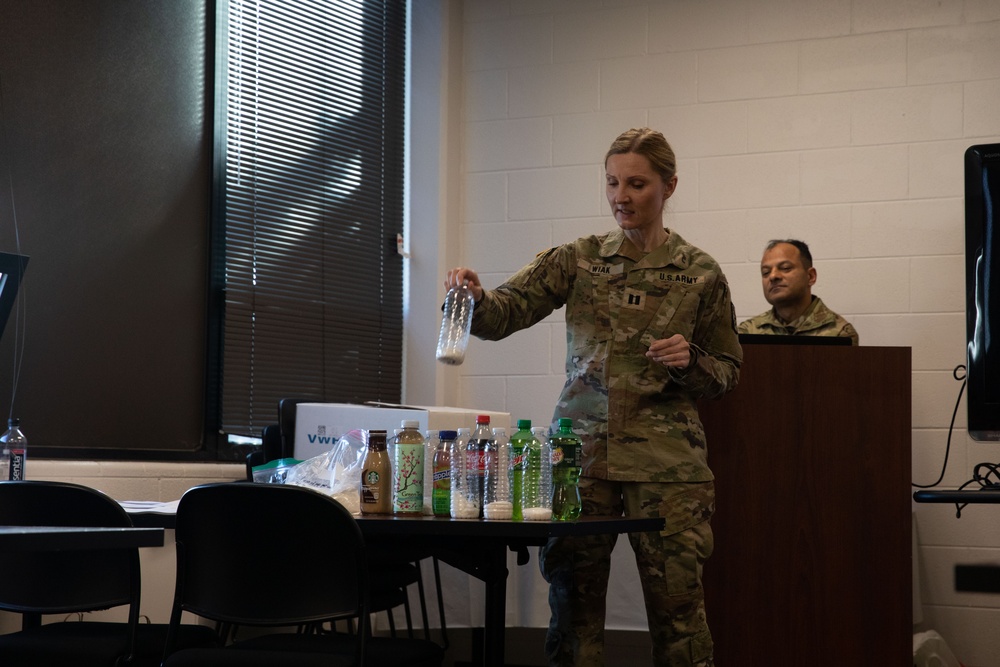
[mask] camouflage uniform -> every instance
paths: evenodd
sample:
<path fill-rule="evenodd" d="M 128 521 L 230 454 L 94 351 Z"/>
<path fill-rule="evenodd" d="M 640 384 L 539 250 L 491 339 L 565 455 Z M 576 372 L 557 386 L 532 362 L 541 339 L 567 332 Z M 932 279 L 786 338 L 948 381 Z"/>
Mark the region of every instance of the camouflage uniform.
<path fill-rule="evenodd" d="M 671 231 L 667 243 L 647 254 L 637 250 L 620 229 L 547 250 L 496 289 L 485 293 L 474 312 L 472 333 L 481 338 L 497 340 L 536 323 L 564 304 L 567 333 L 566 381 L 553 417 L 570 417 L 583 439 L 583 476 L 581 487 L 584 514 L 663 516 L 667 522 L 663 532 L 630 536 L 639 564 L 656 665 L 711 665 L 712 644 L 704 613 L 700 566 L 713 550 L 709 519 L 714 509 L 714 492 L 705 439 L 696 404 L 697 398 L 721 396 L 736 385 L 742 357 L 728 285 L 716 261 Z M 545 646 L 552 665 L 603 665 L 604 601 L 614 536 L 552 540 L 541 552 L 541 568 L 549 584 L 553 616 Z M 650 342 L 680 333 L 690 342 L 693 362 L 688 369 L 669 369 L 644 357 Z"/>
<path fill-rule="evenodd" d="M 778 318 L 774 308 L 740 323 L 738 333 L 785 335 L 826 336 L 837 337 L 851 337 L 852 345 L 859 346 L 859 335 L 853 326 L 842 317 L 828 308 L 819 297 L 813 295 L 811 304 L 801 316 L 791 323 L 786 324 Z"/>

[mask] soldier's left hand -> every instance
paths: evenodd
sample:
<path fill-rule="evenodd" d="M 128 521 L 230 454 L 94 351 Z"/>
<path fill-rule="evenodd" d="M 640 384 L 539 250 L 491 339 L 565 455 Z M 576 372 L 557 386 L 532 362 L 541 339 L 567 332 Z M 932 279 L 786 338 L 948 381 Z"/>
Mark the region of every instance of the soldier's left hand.
<path fill-rule="evenodd" d="M 669 368 L 676 368 L 685 369 L 690 365 L 692 358 L 689 342 L 680 334 L 675 334 L 669 338 L 654 340 L 650 345 L 646 355 L 652 362 L 660 363 Z"/>

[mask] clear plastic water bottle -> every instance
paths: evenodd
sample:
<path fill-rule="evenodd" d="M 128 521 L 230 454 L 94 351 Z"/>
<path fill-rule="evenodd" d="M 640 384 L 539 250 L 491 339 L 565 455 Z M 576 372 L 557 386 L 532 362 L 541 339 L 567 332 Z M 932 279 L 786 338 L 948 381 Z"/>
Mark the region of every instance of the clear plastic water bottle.
<path fill-rule="evenodd" d="M 452 446 L 450 457 L 450 514 L 452 518 L 463 519 L 474 519 L 479 517 L 480 509 L 475 492 L 470 493 L 469 486 L 469 479 L 467 475 L 466 444 L 469 439 L 469 429 L 459 429 L 458 437 Z"/>
<path fill-rule="evenodd" d="M 434 458 L 439 446 L 439 431 L 435 430 L 428 430 L 425 439 L 424 464 L 423 501 L 422 513 L 429 516 L 433 514 Z"/>
<path fill-rule="evenodd" d="M 552 517 L 552 457 L 547 431 L 544 427 L 532 427 L 531 432 L 533 437 L 526 443 L 523 461 L 522 496 L 522 515 L 524 521 L 549 521 Z"/>
<path fill-rule="evenodd" d="M 437 359 L 443 363 L 451 365 L 458 365 L 463 363 L 469 339 L 474 305 L 474 298 L 472 292 L 467 286 L 468 281 L 464 281 L 462 285 L 451 288 L 446 295 L 442 320 L 436 354 Z"/>
<path fill-rule="evenodd" d="M 572 430 L 572 418 L 559 418 L 559 431 L 550 438 L 552 448 L 553 496 L 552 504 L 553 520 L 560 521 L 573 521 L 580 517 L 582 507 L 578 484 L 581 471 L 581 439 Z"/>
<path fill-rule="evenodd" d="M 25 472 L 27 449 L 27 439 L 19 427 L 20 422 L 19 418 L 9 418 L 8 423 L 8 429 L 0 438 L 0 479 L 19 481 L 25 479 Z"/>
<path fill-rule="evenodd" d="M 492 440 L 488 441 L 484 450 L 485 482 L 483 512 L 484 518 L 488 520 L 511 520 L 513 516 L 513 505 L 511 494 L 510 446 L 506 434 L 506 429 L 496 426 L 492 431 Z"/>
<path fill-rule="evenodd" d="M 434 515 L 446 517 L 451 515 L 451 458 L 454 453 L 457 434 L 455 430 L 442 430 L 439 434 L 440 440 L 434 452 L 432 460 L 433 475 L 432 488 L 432 509 Z"/>

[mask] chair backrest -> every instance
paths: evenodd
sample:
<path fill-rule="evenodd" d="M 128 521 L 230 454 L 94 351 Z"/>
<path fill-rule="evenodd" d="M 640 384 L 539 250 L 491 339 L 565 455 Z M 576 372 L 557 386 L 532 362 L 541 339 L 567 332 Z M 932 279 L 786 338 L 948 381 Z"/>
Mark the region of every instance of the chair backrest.
<path fill-rule="evenodd" d="M 171 626 L 178 624 L 182 610 L 213 620 L 244 625 L 295 625 L 346 615 L 358 615 L 363 625 L 368 619 L 368 572 L 364 540 L 357 523 L 347 509 L 329 497 L 305 488 L 288 485 L 230 482 L 204 485 L 187 490 L 178 504 L 176 519 L 177 576 Z M 366 627 L 361 628 L 358 652 L 362 652 Z M 281 568 L 265 568 L 264 563 L 279 563 Z"/>
<path fill-rule="evenodd" d="M 137 548 L 87 551 L 12 552 L 3 555 L 4 576 L 0 589 L 0 609 L 28 614 L 61 613 L 97 610 L 131 603 L 130 621 L 138 622 L 141 575 Z M 127 514 L 116 501 L 97 490 L 76 484 L 47 481 L 2 481 L 0 485 L 0 524 L 20 526 L 132 527 Z"/>

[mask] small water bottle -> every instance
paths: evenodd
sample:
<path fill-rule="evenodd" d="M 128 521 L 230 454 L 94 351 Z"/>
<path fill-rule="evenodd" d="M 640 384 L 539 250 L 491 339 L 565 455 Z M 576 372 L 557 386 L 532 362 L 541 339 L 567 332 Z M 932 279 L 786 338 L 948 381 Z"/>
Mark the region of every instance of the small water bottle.
<path fill-rule="evenodd" d="M 436 354 L 437 359 L 443 363 L 451 365 L 458 365 L 463 363 L 469 339 L 474 305 L 474 298 L 472 292 L 467 286 L 468 281 L 464 281 L 462 285 L 451 288 L 446 295 L 442 320 Z"/>
<path fill-rule="evenodd" d="M 442 430 L 439 435 L 440 439 L 432 458 L 433 479 L 432 484 L 432 511 L 435 516 L 447 517 L 451 515 L 451 485 L 452 467 L 451 458 L 455 450 L 456 430 Z"/>
<path fill-rule="evenodd" d="M 469 487 L 469 482 L 466 469 L 466 453 L 460 428 L 459 437 L 451 443 L 450 462 L 450 514 L 452 518 L 461 519 L 474 519 L 479 517 L 479 504 L 474 501 L 475 493 L 470 500 Z M 469 436 L 465 434 L 466 442 Z M 464 429 L 467 433 L 470 429 Z"/>
<path fill-rule="evenodd" d="M 25 479 L 25 474 L 27 439 L 19 428 L 20 419 L 11 417 L 8 421 L 8 430 L 0 438 L 0 479 L 19 481 Z"/>
<path fill-rule="evenodd" d="M 524 521 L 549 521 L 552 517 L 552 456 L 547 431 L 544 427 L 531 427 L 531 433 L 533 437 L 526 443 L 523 459 L 522 490 L 522 516 Z"/>
<path fill-rule="evenodd" d="M 438 449 L 439 439 L 439 431 L 435 430 L 428 430 L 425 440 L 424 465 L 423 498 L 423 504 L 422 513 L 425 515 L 433 515 L 434 462 L 434 458 Z"/>
<path fill-rule="evenodd" d="M 483 515 L 486 520 L 511 520 L 513 516 L 513 504 L 511 495 L 510 455 L 511 451 L 505 428 L 495 426 L 492 430 L 493 439 L 488 442 L 484 451 L 485 481 Z"/>

